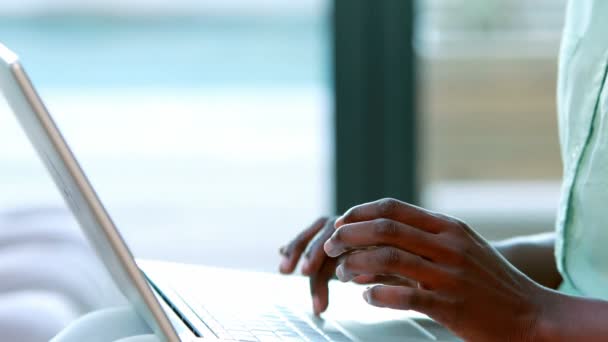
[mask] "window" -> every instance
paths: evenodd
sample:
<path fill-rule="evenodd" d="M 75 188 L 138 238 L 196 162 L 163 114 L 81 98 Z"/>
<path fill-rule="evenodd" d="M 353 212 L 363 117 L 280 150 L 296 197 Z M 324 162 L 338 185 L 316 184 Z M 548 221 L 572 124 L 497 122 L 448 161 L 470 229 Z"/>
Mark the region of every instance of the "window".
<path fill-rule="evenodd" d="M 422 117 L 424 123 L 423 161 L 426 205 L 466 218 L 490 237 L 501 237 L 509 235 L 551 229 L 558 199 L 561 170 L 557 132 L 555 100 L 558 49 L 566 1 L 541 0 L 531 1 L 517 0 L 468 1 L 462 0 L 424 0 L 419 2 L 420 26 L 418 48 L 422 65 Z"/>
<path fill-rule="evenodd" d="M 275 270 L 278 247 L 311 220 L 330 209 L 330 112 L 332 99 L 329 87 L 327 4 L 324 0 L 288 2 L 276 0 L 142 1 L 76 1 L 35 0 L 0 3 L 0 32 L 4 43 L 19 54 L 25 66 L 127 240 L 139 257 Z M 3 208 L 25 205 L 63 205 L 58 194 L 6 106 L 0 112 L 0 184 Z"/>
<path fill-rule="evenodd" d="M 330 85 L 329 0 L 304 0 L 293 2 L 277 0 L 70 1 L 32 0 L 0 4 L 2 40 L 21 56 L 32 77 L 137 256 L 272 270 L 276 268 L 276 248 L 318 215 L 331 211 L 333 148 L 332 123 L 333 97 Z M 556 64 L 565 0 L 419 0 L 416 48 L 420 65 L 421 173 L 423 177 L 423 205 L 464 218 L 490 238 L 552 229 L 561 173 L 555 116 Z M 61 200 L 10 114 L 5 110 L 0 114 L 0 181 L 3 206 L 30 205 L 57 205 Z M 378 48 L 394 39 L 378 8 L 370 13 L 345 13 L 348 23 L 367 21 L 366 37 L 355 36 L 350 43 Z M 381 86 L 364 84 L 377 93 L 362 112 L 367 119 L 382 101 Z M 377 60 L 372 53 L 356 62 L 373 68 Z M 377 69 L 361 73 L 379 83 Z M 388 49 L 377 54 L 398 65 L 405 64 L 386 56 Z M 400 125 L 388 125 L 397 136 Z"/>

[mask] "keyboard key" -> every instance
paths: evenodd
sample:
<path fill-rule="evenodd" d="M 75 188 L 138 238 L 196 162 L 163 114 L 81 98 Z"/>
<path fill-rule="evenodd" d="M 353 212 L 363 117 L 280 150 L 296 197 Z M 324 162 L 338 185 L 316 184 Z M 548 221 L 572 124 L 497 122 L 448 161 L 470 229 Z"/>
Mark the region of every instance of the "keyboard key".
<path fill-rule="evenodd" d="M 189 296 L 188 300 L 195 309 L 196 313 L 217 336 L 218 338 L 226 340 L 250 342 L 265 342 L 286 341 L 290 342 L 315 341 L 326 341 L 343 342 L 351 340 L 340 332 L 332 331 L 327 334 L 318 331 L 306 318 L 295 313 L 285 306 L 254 307 L 250 308 L 241 306 L 233 308 L 229 303 L 205 302 L 194 296 Z"/>

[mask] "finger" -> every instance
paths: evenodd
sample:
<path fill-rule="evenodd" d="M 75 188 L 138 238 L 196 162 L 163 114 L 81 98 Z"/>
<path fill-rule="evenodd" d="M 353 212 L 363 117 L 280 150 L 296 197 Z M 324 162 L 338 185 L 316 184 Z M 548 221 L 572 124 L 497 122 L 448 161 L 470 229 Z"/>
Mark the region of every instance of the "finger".
<path fill-rule="evenodd" d="M 304 262 L 302 266 L 302 273 L 305 275 L 310 275 L 318 272 L 321 267 L 325 261 L 328 257 L 324 250 L 324 245 L 327 240 L 331 237 L 334 231 L 333 226 L 333 220 L 327 220 L 325 225 L 321 232 L 317 234 L 312 243 L 310 243 L 305 253 L 305 258 Z"/>
<path fill-rule="evenodd" d="M 408 287 L 378 285 L 368 289 L 364 292 L 363 296 L 367 303 L 374 306 L 399 310 L 414 310 L 429 315 L 434 315 L 436 312 L 445 308 L 445 303 L 438 295 L 433 292 L 424 289 Z"/>
<path fill-rule="evenodd" d="M 343 225 L 340 229 L 335 230 L 332 236 L 325 244 L 324 248 L 326 253 L 331 257 L 336 257 L 348 251 L 376 246 L 391 246 L 434 260 L 440 257 L 445 249 L 435 235 L 400 222 L 389 219 L 376 219 L 374 220 Z"/>
<path fill-rule="evenodd" d="M 360 275 L 384 275 L 402 277 L 426 284 L 434 285 L 449 276 L 437 265 L 421 257 L 393 247 L 380 247 L 372 249 L 349 254 L 340 259 L 338 266 L 336 269 L 336 274 L 341 281 L 347 282 Z"/>
<path fill-rule="evenodd" d="M 416 206 L 412 205 L 393 199 L 384 199 L 356 206 L 348 210 L 344 215 L 337 219 L 335 226 L 338 228 L 346 224 L 355 222 L 368 221 L 381 218 L 389 219 L 397 221 L 435 233 L 441 232 L 446 224 L 445 217 L 441 215 L 431 212 Z"/>
<path fill-rule="evenodd" d="M 310 287 L 313 304 L 313 313 L 318 316 L 327 309 L 329 302 L 329 293 L 328 284 L 335 272 L 337 260 L 333 259 L 326 259 L 319 270 L 320 271 L 314 273 L 310 278 Z"/>
<path fill-rule="evenodd" d="M 288 274 L 293 272 L 303 252 L 310 241 L 324 226 L 328 218 L 320 218 L 309 227 L 302 232 L 286 246 L 282 247 L 279 252 L 283 257 L 279 269 L 281 273 Z"/>
<path fill-rule="evenodd" d="M 357 284 L 364 285 L 378 284 L 395 286 L 399 286 L 418 287 L 418 282 L 405 278 L 395 276 L 375 275 L 360 275 L 355 277 L 352 281 Z"/>

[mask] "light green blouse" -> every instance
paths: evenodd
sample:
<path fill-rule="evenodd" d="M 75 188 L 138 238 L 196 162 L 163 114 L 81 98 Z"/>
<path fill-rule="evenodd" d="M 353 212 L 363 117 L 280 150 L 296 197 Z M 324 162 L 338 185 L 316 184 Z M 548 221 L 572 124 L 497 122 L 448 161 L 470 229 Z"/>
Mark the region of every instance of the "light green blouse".
<path fill-rule="evenodd" d="M 571 294 L 608 299 L 608 88 L 606 81 L 608 66 L 608 0 L 570 0 L 560 55 L 558 97 L 560 136 L 564 173 L 561 202 L 556 224 L 557 234 L 556 255 L 559 269 L 564 279 L 561 290 Z"/>

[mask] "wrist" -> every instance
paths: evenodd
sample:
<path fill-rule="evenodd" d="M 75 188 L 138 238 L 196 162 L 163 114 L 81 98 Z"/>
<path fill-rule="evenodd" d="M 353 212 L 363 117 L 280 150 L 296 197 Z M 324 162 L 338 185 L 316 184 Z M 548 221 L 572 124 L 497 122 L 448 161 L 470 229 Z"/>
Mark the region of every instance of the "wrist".
<path fill-rule="evenodd" d="M 563 307 L 563 301 L 560 294 L 548 289 L 543 289 L 539 300 L 540 304 L 535 323 L 532 329 L 531 341 L 546 342 L 544 341 L 551 342 L 561 341 L 560 334 L 560 325 L 563 330 L 561 322 L 560 316 L 564 309 Z"/>

